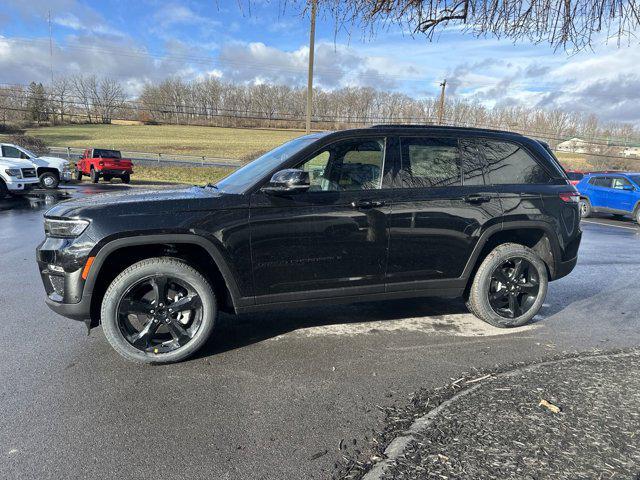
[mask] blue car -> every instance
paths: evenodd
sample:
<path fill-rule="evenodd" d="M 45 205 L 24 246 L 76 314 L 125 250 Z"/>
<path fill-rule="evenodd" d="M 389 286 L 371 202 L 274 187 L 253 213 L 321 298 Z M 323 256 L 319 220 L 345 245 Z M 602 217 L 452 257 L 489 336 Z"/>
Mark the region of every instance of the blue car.
<path fill-rule="evenodd" d="M 619 216 L 630 216 L 640 225 L 640 173 L 617 172 L 587 174 L 576 186 L 580 194 L 580 212 L 582 217 L 588 217 L 592 212 L 611 214 Z"/>

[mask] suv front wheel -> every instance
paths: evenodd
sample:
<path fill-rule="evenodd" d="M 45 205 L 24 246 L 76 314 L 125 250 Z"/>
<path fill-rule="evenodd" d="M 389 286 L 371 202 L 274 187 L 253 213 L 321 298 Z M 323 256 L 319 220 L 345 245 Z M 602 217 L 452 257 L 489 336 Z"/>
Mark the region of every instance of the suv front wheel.
<path fill-rule="evenodd" d="M 521 326 L 527 323 L 537 314 L 543 303 L 547 293 L 548 281 L 547 269 L 541 258 L 532 250 L 522 245 L 510 243 L 497 246 L 483 261 L 477 271 L 472 283 L 467 304 L 468 309 L 479 318 L 494 326 L 504 328 Z"/>
<path fill-rule="evenodd" d="M 191 266 L 178 259 L 160 257 L 147 259 L 134 264 L 123 271 L 110 285 L 104 297 L 101 310 L 101 320 L 106 338 L 116 351 L 129 360 L 142 363 L 166 363 L 180 361 L 195 353 L 207 340 L 212 332 L 217 314 L 216 297 L 207 279 Z"/>

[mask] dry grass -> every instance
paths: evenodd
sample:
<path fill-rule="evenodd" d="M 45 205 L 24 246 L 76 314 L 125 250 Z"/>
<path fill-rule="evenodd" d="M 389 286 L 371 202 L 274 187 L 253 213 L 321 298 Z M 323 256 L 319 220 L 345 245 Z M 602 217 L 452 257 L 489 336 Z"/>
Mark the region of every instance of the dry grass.
<path fill-rule="evenodd" d="M 203 155 L 217 157 L 240 159 L 252 157 L 256 152 L 264 152 L 305 133 L 297 130 L 240 129 L 196 126 L 171 125 L 67 125 L 27 129 L 27 133 L 42 139 L 50 146 L 93 147 L 145 152 L 157 152 L 173 154 Z"/>
<path fill-rule="evenodd" d="M 170 167 L 135 166 L 132 178 L 132 183 L 138 183 L 139 181 L 150 182 L 189 184 L 203 185 L 209 183 L 215 183 L 222 178 L 230 173 L 233 169 L 228 169 L 208 167 Z"/>

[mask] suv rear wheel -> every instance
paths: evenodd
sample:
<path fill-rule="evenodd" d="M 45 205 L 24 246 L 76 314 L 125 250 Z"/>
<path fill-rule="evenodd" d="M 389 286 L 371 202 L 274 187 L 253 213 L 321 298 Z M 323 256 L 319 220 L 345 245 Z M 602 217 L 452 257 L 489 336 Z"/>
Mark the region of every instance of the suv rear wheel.
<path fill-rule="evenodd" d="M 586 218 L 590 216 L 591 212 L 591 206 L 589 200 L 585 198 L 581 198 L 579 202 L 579 210 L 581 218 Z"/>
<path fill-rule="evenodd" d="M 483 261 L 477 271 L 472 284 L 467 305 L 471 312 L 481 319 L 494 326 L 503 328 L 520 326 L 526 324 L 537 314 L 545 299 L 548 285 L 548 278 L 546 266 L 537 254 L 523 245 L 508 243 L 496 247 Z"/>
<path fill-rule="evenodd" d="M 125 269 L 110 285 L 104 297 L 101 310 L 101 320 L 106 338 L 114 349 L 126 359 L 141 363 L 166 363 L 180 361 L 195 353 L 207 340 L 212 332 L 217 314 L 216 297 L 210 284 L 197 270 L 180 260 L 172 258 L 151 258 L 139 262 Z"/>

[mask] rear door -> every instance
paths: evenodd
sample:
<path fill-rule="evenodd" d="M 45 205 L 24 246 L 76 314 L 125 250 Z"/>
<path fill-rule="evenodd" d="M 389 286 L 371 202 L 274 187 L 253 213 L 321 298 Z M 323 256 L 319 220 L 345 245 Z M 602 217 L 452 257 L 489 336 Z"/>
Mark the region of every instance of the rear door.
<path fill-rule="evenodd" d="M 591 177 L 589 181 L 589 192 L 588 197 L 592 207 L 599 208 L 609 208 L 608 194 L 613 180 L 610 177 L 602 176 Z"/>
<path fill-rule="evenodd" d="M 500 217 L 501 207 L 495 191 L 485 184 L 485 165 L 476 148 L 465 140 L 454 136 L 425 136 L 400 136 L 398 143 L 397 171 L 394 176 L 391 211 L 389 258 L 387 270 L 387 291 L 393 291 L 437 287 L 439 280 L 447 281 L 460 277 L 482 230 L 495 219 Z"/>

